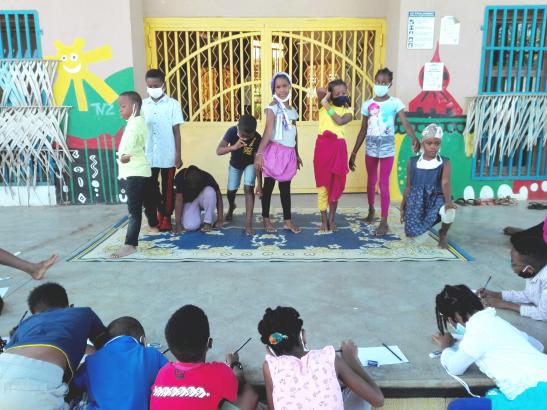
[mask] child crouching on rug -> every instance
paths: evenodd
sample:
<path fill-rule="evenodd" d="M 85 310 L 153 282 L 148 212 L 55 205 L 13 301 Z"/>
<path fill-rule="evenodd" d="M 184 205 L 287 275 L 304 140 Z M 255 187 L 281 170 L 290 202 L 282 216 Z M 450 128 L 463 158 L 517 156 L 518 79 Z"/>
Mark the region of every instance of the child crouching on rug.
<path fill-rule="evenodd" d="M 322 221 L 320 232 L 336 231 L 336 226 L 334 220 L 338 202 L 345 188 L 346 176 L 349 172 L 347 149 L 347 144 L 345 138 L 345 124 L 351 121 L 353 117 L 346 83 L 340 79 L 329 82 L 327 91 L 321 88 L 317 90 L 321 106 L 319 110 L 319 125 L 318 136 L 316 141 L 313 161 L 316 184 L 318 191 L 318 206 L 321 213 Z M 327 207 L 330 211 L 327 217 Z"/>
<path fill-rule="evenodd" d="M 143 116 L 140 115 L 142 100 L 139 94 L 133 91 L 128 91 L 120 94 L 118 101 L 120 115 L 127 123 L 117 151 L 119 170 L 118 178 L 126 180 L 127 203 L 129 216 L 126 238 L 124 246 L 112 254 L 110 258 L 120 258 L 136 252 L 138 244 L 138 239 L 141 226 L 143 205 L 151 232 L 159 232 L 158 226 L 159 222 L 157 218 L 155 197 L 152 192 L 151 175 L 151 166 L 145 155 L 146 125 Z"/>
<path fill-rule="evenodd" d="M 351 341 L 342 341 L 341 354 L 337 355 L 333 346 L 329 346 L 316 350 L 308 350 L 306 344 L 306 334 L 302 327 L 303 321 L 296 310 L 290 307 L 278 307 L 274 310 L 268 308 L 257 327 L 267 352 L 263 366 L 264 378 L 269 409 L 289 409 L 311 410 L 321 408 L 332 410 L 364 410 L 383 405 L 384 397 L 380 389 L 364 369 L 359 359 L 357 346 Z M 341 389 L 339 379 L 346 387 Z"/>
<path fill-rule="evenodd" d="M 441 127 L 435 124 L 430 124 L 422 131 L 422 154 L 409 159 L 407 163 L 407 184 L 401 205 L 401 221 L 405 226 L 405 232 L 408 237 L 416 237 L 425 233 L 441 220 L 442 224 L 439 234 L 439 247 L 445 250 L 448 246 L 447 239 L 447 233 L 454 219 L 456 206 L 452 201 L 451 196 L 450 173 L 450 163 L 448 159 L 439 155 L 443 132 Z"/>

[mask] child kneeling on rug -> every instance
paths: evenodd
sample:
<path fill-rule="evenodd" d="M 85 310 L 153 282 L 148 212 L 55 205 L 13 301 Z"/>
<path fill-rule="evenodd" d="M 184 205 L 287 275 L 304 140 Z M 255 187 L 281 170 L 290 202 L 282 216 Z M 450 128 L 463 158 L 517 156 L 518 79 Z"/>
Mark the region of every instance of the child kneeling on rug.
<path fill-rule="evenodd" d="M 237 125 L 229 128 L 218 146 L 216 151 L 217 155 L 224 155 L 231 152 L 228 173 L 228 180 L 227 195 L 229 204 L 229 208 L 225 218 L 228 221 L 232 221 L 234 211 L 236 207 L 235 202 L 236 194 L 241 182 L 242 175 L 244 179 L 244 188 L 246 215 L 245 232 L 248 236 L 254 234 L 252 227 L 255 198 L 254 190 L 256 177 L 256 173 L 254 165 L 255 154 L 261 141 L 261 136 L 256 132 L 257 122 L 255 118 L 251 115 L 246 114 L 241 116 Z"/>
<path fill-rule="evenodd" d="M 169 363 L 160 370 L 152 388 L 152 395 L 150 405 L 150 410 L 174 409 L 217 410 L 225 403 L 234 403 L 242 410 L 253 410 L 257 407 L 258 396 L 250 386 L 245 383 L 242 366 L 238 359 L 237 354 L 226 354 L 226 363 L 214 362 L 206 362 L 207 351 L 212 348 L 208 318 L 201 308 L 191 305 L 185 305 L 176 311 L 169 320 L 165 329 L 165 337 L 170 350 L 178 361 Z"/>
<path fill-rule="evenodd" d="M 476 398 L 459 399 L 454 401 L 448 406 L 448 410 L 499 410 L 503 409 L 520 410 L 536 410 L 545 408 L 547 393 L 547 356 L 537 349 L 542 348 L 541 344 L 498 316 L 494 308 L 483 308 L 480 298 L 464 285 L 453 286 L 447 285 L 436 297 L 436 318 L 439 331 L 433 338 L 442 350 L 440 361 L 448 374 L 457 379 Z M 478 368 L 495 382 L 498 387 L 487 392 L 486 397 L 475 396 L 459 378 L 474 362 Z M 454 347 L 455 341 L 451 334 L 447 332 L 449 323 L 456 333 L 464 335 L 458 345 Z"/>
<path fill-rule="evenodd" d="M 290 307 L 278 307 L 274 310 L 268 308 L 258 326 L 258 331 L 267 349 L 263 370 L 268 404 L 269 409 L 297 408 L 301 410 L 311 410 L 322 408 L 333 410 L 363 410 L 382 406 L 384 399 L 383 393 L 364 369 L 358 358 L 356 345 L 351 341 L 342 341 L 341 354 L 337 355 L 333 346 L 327 346 L 319 350 L 308 350 L 306 346 L 306 335 L 302 327 L 304 323 L 296 310 Z M 339 383 L 340 379 L 347 387 L 342 390 Z"/>
<path fill-rule="evenodd" d="M 514 290 L 507 290 L 500 292 L 491 291 L 483 288 L 478 291 L 479 296 L 481 297 L 485 306 L 508 309 L 518 312 L 521 316 L 528 317 L 537 320 L 547 321 L 547 246 L 543 238 L 533 237 L 523 237 L 515 235 L 511 237 L 511 265 L 513 272 L 526 280 L 525 289 L 520 291 Z"/>
<path fill-rule="evenodd" d="M 423 130 L 421 143 L 422 149 L 421 155 L 410 158 L 407 163 L 407 183 L 401 204 L 401 223 L 404 222 L 405 232 L 408 237 L 417 237 L 425 233 L 438 222 L 443 222 L 439 233 L 439 247 L 444 249 L 448 248 L 447 233 L 454 219 L 456 206 L 452 201 L 451 196 L 450 173 L 451 169 L 449 159 L 439 155 L 443 132 L 441 127 L 435 124 L 430 124 Z"/>
<path fill-rule="evenodd" d="M 145 155 L 146 129 L 144 118 L 140 114 L 142 100 L 138 93 L 131 91 L 120 93 L 118 103 L 121 117 L 127 121 L 117 152 L 119 168 L 119 174 L 118 179 L 126 179 L 127 204 L 129 216 L 126 237 L 124 246 L 112 254 L 110 258 L 121 258 L 136 252 L 142 219 L 142 210 L 144 205 L 146 215 L 151 232 L 159 232 L 155 197 L 151 177 L 151 166 Z"/>

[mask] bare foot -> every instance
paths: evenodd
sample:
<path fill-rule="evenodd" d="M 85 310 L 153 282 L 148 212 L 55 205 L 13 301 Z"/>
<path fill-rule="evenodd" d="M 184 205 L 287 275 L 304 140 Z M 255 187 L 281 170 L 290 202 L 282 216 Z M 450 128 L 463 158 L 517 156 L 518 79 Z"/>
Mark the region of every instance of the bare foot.
<path fill-rule="evenodd" d="M 225 221 L 229 221 L 229 222 L 233 220 L 233 213 L 236 207 L 235 206 L 233 207 L 229 207 L 229 208 L 225 216 Z"/>
<path fill-rule="evenodd" d="M 440 234 L 439 237 L 439 242 L 438 247 L 442 249 L 448 249 L 447 235 L 445 234 Z"/>
<path fill-rule="evenodd" d="M 387 222 L 383 221 L 381 221 L 375 233 L 376 236 L 383 236 L 387 234 L 389 228 Z"/>
<path fill-rule="evenodd" d="M 519 228 L 510 226 L 503 228 L 503 233 L 506 235 L 511 236 L 523 231 L 524 229 Z"/>
<path fill-rule="evenodd" d="M 319 230 L 320 233 L 327 233 L 329 230 L 328 224 L 324 223 L 323 222 Z"/>
<path fill-rule="evenodd" d="M 331 233 L 332 232 L 336 232 L 337 230 L 337 226 L 334 222 L 330 222 L 329 225 Z"/>
<path fill-rule="evenodd" d="M 365 219 L 365 222 L 370 224 L 374 222 L 375 216 L 375 209 L 373 208 L 369 208 L 368 214 Z"/>
<path fill-rule="evenodd" d="M 255 234 L 255 233 L 254 229 L 250 226 L 246 226 L 245 229 L 245 234 L 249 236 L 251 236 Z"/>
<path fill-rule="evenodd" d="M 297 227 L 292 221 L 293 220 L 286 220 L 284 223 L 284 229 L 290 230 L 292 233 L 297 234 L 301 232 L 301 228 Z"/>
<path fill-rule="evenodd" d="M 209 223 L 203 223 L 203 224 L 201 228 L 201 232 L 210 232 L 212 229 L 212 225 Z"/>
<path fill-rule="evenodd" d="M 273 224 L 272 224 L 270 219 L 268 218 L 263 218 L 263 223 L 265 231 L 269 233 L 273 233 L 277 232 L 277 230 Z"/>
<path fill-rule="evenodd" d="M 132 254 L 136 252 L 137 251 L 137 247 L 130 245 L 125 245 L 122 247 L 117 251 L 111 254 L 110 257 L 112 259 L 118 259 Z"/>
<path fill-rule="evenodd" d="M 36 267 L 32 270 L 34 271 L 29 272 L 32 278 L 36 280 L 41 280 L 44 276 L 45 272 L 54 264 L 58 261 L 59 257 L 59 255 L 55 254 L 53 255 L 47 259 L 38 263 L 32 264 Z"/>

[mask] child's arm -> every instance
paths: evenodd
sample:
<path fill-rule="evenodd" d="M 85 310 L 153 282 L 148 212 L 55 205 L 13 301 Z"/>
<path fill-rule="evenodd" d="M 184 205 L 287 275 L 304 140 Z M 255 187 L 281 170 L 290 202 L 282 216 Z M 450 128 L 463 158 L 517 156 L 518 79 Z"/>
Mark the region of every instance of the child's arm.
<path fill-rule="evenodd" d="M 236 151 L 241 148 L 245 146 L 245 143 L 240 139 L 233 145 L 229 145 L 227 141 L 223 139 L 222 139 L 219 144 L 216 150 L 216 154 L 220 156 L 223 155 Z"/>
<path fill-rule="evenodd" d="M 355 160 L 357 153 L 364 141 L 366 136 L 366 132 L 368 127 L 368 117 L 363 114 L 361 127 L 358 134 L 354 147 L 350 156 L 349 167 L 351 171 L 355 171 Z"/>
<path fill-rule="evenodd" d="M 270 373 L 268 363 L 265 361 L 263 365 L 263 373 L 265 385 L 266 394 L 268 407 L 270 410 L 274 410 L 273 395 L 272 397 L 273 389 L 273 382 Z"/>
<path fill-rule="evenodd" d="M 261 172 L 263 163 L 263 152 L 266 147 L 271 139 L 275 120 L 275 116 L 272 110 L 266 108 L 266 123 L 264 132 L 259 146 L 255 155 L 255 167 L 257 171 Z"/>
<path fill-rule="evenodd" d="M 224 221 L 223 206 L 223 202 L 222 195 L 217 185 L 217 188 L 215 189 L 216 193 L 217 203 L 217 220 L 213 227 L 220 229 L 223 227 Z"/>
<path fill-rule="evenodd" d="M 183 164 L 181 156 L 181 139 L 180 128 L 180 124 L 177 124 L 173 126 L 173 132 L 175 143 L 175 148 L 176 152 L 175 159 L 175 166 L 177 169 L 181 168 Z"/>
<path fill-rule="evenodd" d="M 301 168 L 303 165 L 303 163 L 299 155 L 298 148 L 298 130 L 296 130 L 295 141 L 296 145 L 295 146 L 295 150 L 297 158 L 297 169 L 301 169 Z M 296 125 L 293 126 L 296 128 Z"/>
<path fill-rule="evenodd" d="M 411 177 L 410 172 L 411 174 L 410 160 L 408 160 L 407 163 L 407 181 L 400 207 L 400 219 L 401 223 L 404 223 L 405 218 L 406 208 L 407 197 L 411 187 Z"/>
<path fill-rule="evenodd" d="M 413 150 L 416 154 L 418 152 L 420 148 L 420 144 L 416 136 L 413 128 L 407 119 L 403 109 L 401 109 L 397 114 L 403 125 L 407 134 L 411 137 Z"/>
<path fill-rule="evenodd" d="M 451 169 L 450 162 L 446 160 L 443 167 L 442 175 L 442 179 L 441 183 L 445 202 L 445 209 L 456 209 L 456 205 L 452 201 L 451 191 L 450 176 Z"/>
<path fill-rule="evenodd" d="M 383 407 L 384 395 L 372 378 L 367 374 L 359 360 L 357 346 L 351 341 L 343 341 L 341 347 L 342 355 L 335 358 L 335 367 L 340 379 L 356 394 L 367 401 L 374 407 Z"/>
<path fill-rule="evenodd" d="M 262 196 L 262 172 L 258 171 L 256 171 L 256 185 L 255 194 L 261 198 Z"/>
<path fill-rule="evenodd" d="M 175 217 L 176 225 L 175 223 L 174 233 L 179 233 L 183 231 L 184 229 L 182 223 L 181 224 L 183 213 L 183 194 L 181 193 L 176 193 L 175 198 Z"/>
<path fill-rule="evenodd" d="M 327 101 L 330 97 L 330 93 L 327 90 L 327 89 L 323 87 L 320 87 L 316 89 L 317 98 L 318 102 L 318 108 L 321 108 L 323 100 L 324 100 L 327 95 Z"/>

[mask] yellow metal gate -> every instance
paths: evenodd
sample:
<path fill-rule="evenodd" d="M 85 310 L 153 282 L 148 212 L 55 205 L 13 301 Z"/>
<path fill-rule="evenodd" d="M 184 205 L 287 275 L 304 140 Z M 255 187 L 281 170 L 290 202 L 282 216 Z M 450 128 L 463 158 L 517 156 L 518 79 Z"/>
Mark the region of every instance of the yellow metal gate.
<path fill-rule="evenodd" d="M 292 105 L 299 111 L 299 149 L 305 165 L 294 180 L 294 192 L 313 192 L 315 188 L 312 163 L 318 105 L 316 87 L 325 86 L 331 79 L 340 78 L 348 83 L 355 119 L 348 127 L 348 144 L 351 148 L 359 128 L 361 102 L 371 97 L 374 72 L 383 65 L 385 22 L 379 19 L 235 19 L 213 18 L 151 18 L 145 20 L 146 47 L 148 68 L 156 67 L 165 72 L 167 93 L 180 101 L 186 123 L 182 126 L 184 164 L 195 164 L 211 172 L 221 185 L 225 186 L 227 159 L 215 157 L 215 149 L 226 128 L 236 122 L 242 113 L 252 113 L 258 120 L 262 131 L 263 108 L 271 102 L 270 79 L 276 71 L 287 71 L 293 79 Z M 362 191 L 364 187 L 364 174 L 362 168 L 348 179 L 348 191 Z"/>

